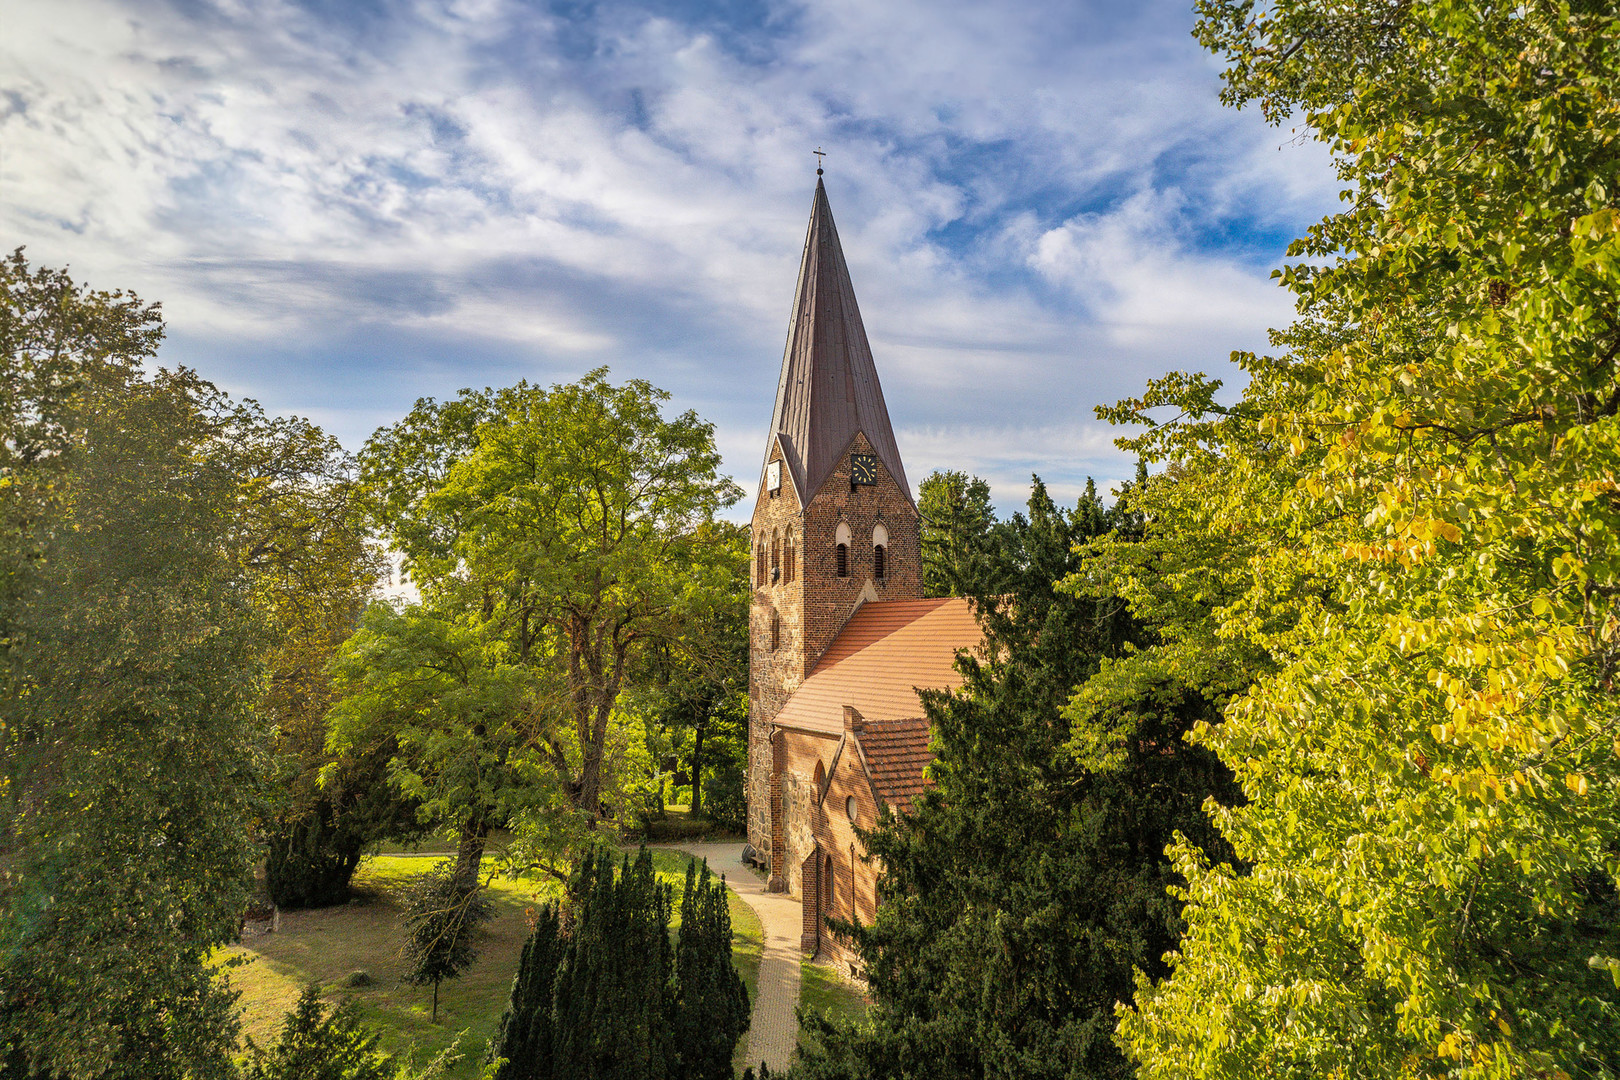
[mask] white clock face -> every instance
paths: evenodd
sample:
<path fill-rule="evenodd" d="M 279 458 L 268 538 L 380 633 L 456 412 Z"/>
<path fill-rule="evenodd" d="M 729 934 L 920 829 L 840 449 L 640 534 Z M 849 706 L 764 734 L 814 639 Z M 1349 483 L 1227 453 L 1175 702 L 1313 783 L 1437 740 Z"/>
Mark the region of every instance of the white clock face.
<path fill-rule="evenodd" d="M 781 460 L 773 460 L 767 465 L 766 474 L 766 489 L 773 492 L 779 490 L 781 486 Z"/>

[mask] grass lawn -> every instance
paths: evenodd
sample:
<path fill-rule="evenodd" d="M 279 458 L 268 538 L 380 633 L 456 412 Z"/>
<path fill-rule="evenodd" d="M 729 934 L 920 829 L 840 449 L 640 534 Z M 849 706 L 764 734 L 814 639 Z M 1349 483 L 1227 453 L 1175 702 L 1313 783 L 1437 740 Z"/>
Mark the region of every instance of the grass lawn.
<path fill-rule="evenodd" d="M 836 1018 L 865 1019 L 869 1006 L 866 997 L 858 987 L 844 979 L 833 967 L 806 959 L 801 961 L 800 1008 L 809 1012 L 829 1014 Z"/>
<path fill-rule="evenodd" d="M 367 1023 L 382 1033 L 385 1048 L 424 1062 L 460 1038 L 461 1060 L 448 1075 L 459 1078 L 475 1077 L 508 995 L 528 927 L 525 911 L 556 895 L 559 887 L 551 878 L 495 879 L 490 890 L 496 914 L 487 931 L 478 959 L 461 978 L 441 984 L 438 1024 L 430 1022 L 432 988 L 401 984 L 399 893 L 405 882 L 438 862 L 438 856 L 380 855 L 366 859 L 356 877 L 357 899 L 346 906 L 303 912 L 283 912 L 279 932 L 249 939 L 226 952 L 245 962 L 231 970 L 232 985 L 240 990 L 244 1032 L 261 1044 L 268 1043 L 305 982 L 320 981 L 328 999 L 353 998 Z M 734 962 L 754 997 L 764 932 L 755 914 L 734 894 L 728 894 L 734 933 Z M 676 922 L 688 858 L 676 852 L 653 852 L 657 873 L 673 884 Z M 355 971 L 364 971 L 372 981 L 370 986 L 351 987 L 344 984 Z"/>

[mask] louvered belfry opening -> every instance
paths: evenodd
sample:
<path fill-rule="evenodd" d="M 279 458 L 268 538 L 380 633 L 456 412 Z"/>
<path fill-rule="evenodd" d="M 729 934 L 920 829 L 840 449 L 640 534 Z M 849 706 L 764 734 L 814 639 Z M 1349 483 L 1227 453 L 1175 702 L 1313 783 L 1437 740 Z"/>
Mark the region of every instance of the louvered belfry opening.
<path fill-rule="evenodd" d="M 874 577 L 881 581 L 885 576 L 885 547 L 881 544 L 874 547 Z"/>
<path fill-rule="evenodd" d="M 841 543 L 836 546 L 836 573 L 839 578 L 849 577 L 848 545 Z"/>

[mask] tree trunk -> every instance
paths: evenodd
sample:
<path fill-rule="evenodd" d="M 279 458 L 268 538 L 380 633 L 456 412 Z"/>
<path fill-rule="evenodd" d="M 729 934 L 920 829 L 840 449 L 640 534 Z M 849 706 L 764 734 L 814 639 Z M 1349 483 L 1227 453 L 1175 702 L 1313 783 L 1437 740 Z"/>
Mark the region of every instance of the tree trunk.
<path fill-rule="evenodd" d="M 696 818 L 702 815 L 701 777 L 703 750 L 704 723 L 697 723 L 694 728 L 694 749 L 691 765 L 692 796 L 691 801 L 691 817 Z"/>
<path fill-rule="evenodd" d="M 481 814 L 463 823 L 458 841 L 456 860 L 453 871 L 453 879 L 462 886 L 475 887 L 478 883 L 478 878 L 489 829 L 487 818 Z"/>

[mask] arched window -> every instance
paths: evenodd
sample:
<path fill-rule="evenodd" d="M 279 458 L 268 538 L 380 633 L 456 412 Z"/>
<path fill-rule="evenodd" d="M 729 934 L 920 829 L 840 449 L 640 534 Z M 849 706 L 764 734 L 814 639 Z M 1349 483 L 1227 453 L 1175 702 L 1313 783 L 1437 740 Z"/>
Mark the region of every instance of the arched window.
<path fill-rule="evenodd" d="M 814 773 L 814 782 L 817 789 L 818 793 L 825 783 L 825 770 L 822 762 L 818 759 Z"/>
<path fill-rule="evenodd" d="M 836 872 L 833 856 L 829 853 L 825 860 L 823 877 L 826 885 L 823 895 L 824 905 L 823 914 L 829 914 L 833 912 L 834 907 Z"/>
<path fill-rule="evenodd" d="M 780 620 L 779 616 L 776 612 L 772 612 L 770 628 L 770 650 L 773 652 L 777 651 L 780 646 Z"/>
<path fill-rule="evenodd" d="M 781 576 L 780 565 L 781 545 L 780 532 L 773 532 L 770 552 L 771 570 L 770 579 L 773 583 L 780 580 Z"/>
<path fill-rule="evenodd" d="M 792 582 L 795 578 L 795 555 L 793 534 L 790 528 L 784 535 L 784 554 L 783 558 L 784 564 L 783 578 L 785 582 Z"/>
<path fill-rule="evenodd" d="M 756 537 L 756 576 L 758 585 L 763 587 L 767 582 L 767 559 L 766 542 L 764 536 L 761 534 Z"/>
<path fill-rule="evenodd" d="M 836 548 L 836 566 L 837 576 L 841 578 L 847 578 L 849 574 L 848 545 L 840 543 Z"/>
<path fill-rule="evenodd" d="M 874 548 L 874 577 L 879 580 L 885 579 L 885 554 L 886 550 L 884 546 L 880 545 Z"/>
<path fill-rule="evenodd" d="M 886 551 L 889 540 L 885 526 L 881 522 L 874 526 L 872 538 L 874 566 L 874 579 L 883 580 L 886 575 Z"/>

